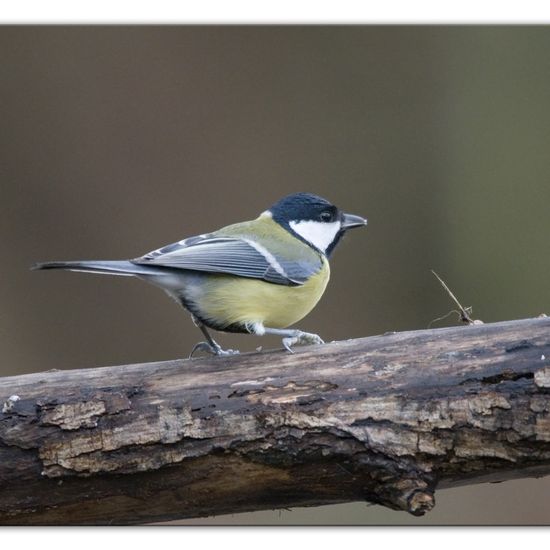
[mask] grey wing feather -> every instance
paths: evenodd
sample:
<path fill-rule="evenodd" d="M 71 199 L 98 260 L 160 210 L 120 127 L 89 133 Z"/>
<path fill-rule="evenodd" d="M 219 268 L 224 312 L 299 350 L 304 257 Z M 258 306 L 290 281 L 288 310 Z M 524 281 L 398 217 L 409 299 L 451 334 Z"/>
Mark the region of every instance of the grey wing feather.
<path fill-rule="evenodd" d="M 261 279 L 271 283 L 283 285 L 302 285 L 308 277 L 320 269 L 321 263 L 314 265 L 309 262 L 281 262 L 266 251 L 265 253 L 245 240 L 231 237 L 219 237 L 212 235 L 200 235 L 164 247 L 132 261 L 136 264 L 201 271 L 213 273 L 225 273 L 243 277 Z"/>

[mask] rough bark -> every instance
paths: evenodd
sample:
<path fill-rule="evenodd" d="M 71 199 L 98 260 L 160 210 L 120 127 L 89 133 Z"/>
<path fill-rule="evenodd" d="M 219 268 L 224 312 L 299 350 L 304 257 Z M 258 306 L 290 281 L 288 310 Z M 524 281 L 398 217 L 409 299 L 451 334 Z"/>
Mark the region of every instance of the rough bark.
<path fill-rule="evenodd" d="M 363 500 L 420 515 L 433 507 L 435 487 L 544 475 L 550 473 L 550 318 L 539 318 L 475 326 L 397 333 L 299 349 L 293 355 L 278 351 L 233 356 L 67 371 L 53 371 L 0 379 L 0 524 L 130 524 L 294 506 L 306 506 Z"/>

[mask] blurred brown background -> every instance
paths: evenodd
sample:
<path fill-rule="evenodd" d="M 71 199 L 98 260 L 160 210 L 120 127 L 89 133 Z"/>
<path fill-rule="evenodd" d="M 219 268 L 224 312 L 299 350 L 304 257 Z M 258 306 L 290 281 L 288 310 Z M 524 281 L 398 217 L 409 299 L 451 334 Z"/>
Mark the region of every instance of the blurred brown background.
<path fill-rule="evenodd" d="M 550 27 L 287 26 L 59 27 L 0 27 L 0 252 L 2 260 L 0 327 L 1 375 L 170 359 L 185 356 L 201 335 L 184 313 L 158 289 L 130 279 L 61 272 L 29 272 L 35 261 L 63 259 L 114 259 L 134 257 L 169 242 L 256 216 L 284 194 L 304 190 L 323 195 L 346 210 L 366 216 L 370 226 L 351 233 L 333 255 L 331 282 L 321 303 L 299 326 L 331 340 L 425 327 L 453 307 L 429 270 L 438 271 L 465 305 L 474 305 L 474 317 L 489 321 L 535 316 L 548 309 L 550 165 Z M 421 519 L 363 504 L 251 514 L 190 522 L 360 524 L 550 523 L 550 480 L 527 480 L 441 491 L 434 511 Z M 247 350 L 280 345 L 277 339 L 221 335 L 221 345 Z M 456 323 L 455 315 L 437 326 Z"/>

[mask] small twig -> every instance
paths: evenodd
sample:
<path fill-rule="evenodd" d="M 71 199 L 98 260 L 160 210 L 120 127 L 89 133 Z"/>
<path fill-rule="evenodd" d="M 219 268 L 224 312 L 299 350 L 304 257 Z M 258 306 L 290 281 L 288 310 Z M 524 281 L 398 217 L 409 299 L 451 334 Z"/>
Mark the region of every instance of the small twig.
<path fill-rule="evenodd" d="M 472 309 L 471 307 L 464 308 L 453 293 L 446 284 L 433 269 L 431 271 L 438 280 L 454 302 L 459 308 L 459 317 L 461 322 L 471 325 L 476 325 L 483 324 L 483 321 L 479 320 L 473 320 L 470 316 Z M 448 314 L 442 317 L 433 320 L 430 325 L 434 322 L 445 318 L 451 313 L 457 310 L 451 310 Z"/>
<path fill-rule="evenodd" d="M 434 324 L 440 321 L 443 321 L 453 313 L 456 313 L 459 317 L 460 320 L 461 316 L 461 315 L 459 311 L 455 309 L 453 309 L 444 315 L 434 319 L 430 321 L 430 322 L 426 328 L 431 329 L 433 325 Z"/>

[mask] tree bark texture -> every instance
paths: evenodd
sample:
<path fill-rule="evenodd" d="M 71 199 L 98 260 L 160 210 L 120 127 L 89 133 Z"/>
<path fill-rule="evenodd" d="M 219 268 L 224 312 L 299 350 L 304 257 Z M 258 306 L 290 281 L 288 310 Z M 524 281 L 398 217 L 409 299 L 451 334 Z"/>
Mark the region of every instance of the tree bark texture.
<path fill-rule="evenodd" d="M 464 327 L 396 333 L 297 349 L 295 354 L 280 351 L 68 371 L 51 371 L 0 379 L 0 524 L 133 524 L 276 508 L 368 501 L 419 515 L 433 508 L 435 488 L 548 474 L 550 470 L 550 318 L 540 318 Z"/>

